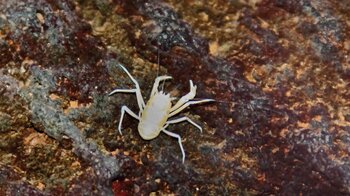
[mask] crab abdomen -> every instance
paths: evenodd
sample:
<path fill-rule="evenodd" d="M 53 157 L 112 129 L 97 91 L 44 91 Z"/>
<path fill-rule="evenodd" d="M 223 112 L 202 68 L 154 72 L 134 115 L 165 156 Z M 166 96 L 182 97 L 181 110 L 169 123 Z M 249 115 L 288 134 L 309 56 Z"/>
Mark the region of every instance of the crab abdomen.
<path fill-rule="evenodd" d="M 158 136 L 160 132 L 167 120 L 170 112 L 171 106 L 171 99 L 169 94 L 165 94 L 162 92 L 157 92 L 150 98 L 141 114 L 141 119 L 139 123 L 138 128 L 139 133 L 143 139 L 148 140 L 150 140 Z"/>

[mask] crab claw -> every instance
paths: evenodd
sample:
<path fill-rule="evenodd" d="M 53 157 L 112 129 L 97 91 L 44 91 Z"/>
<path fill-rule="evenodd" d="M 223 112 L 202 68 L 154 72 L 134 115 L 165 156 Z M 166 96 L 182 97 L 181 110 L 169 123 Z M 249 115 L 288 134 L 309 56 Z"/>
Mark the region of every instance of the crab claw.
<path fill-rule="evenodd" d="M 186 97 L 188 100 L 187 101 L 194 98 L 196 94 L 197 87 L 195 84 L 194 86 L 192 80 L 190 80 L 190 91 L 186 96 Z"/>
<path fill-rule="evenodd" d="M 166 75 L 164 76 L 160 76 L 156 78 L 151 92 L 151 96 L 155 94 L 158 90 L 159 83 L 164 80 L 171 79 L 173 78 L 170 76 L 166 76 Z"/>

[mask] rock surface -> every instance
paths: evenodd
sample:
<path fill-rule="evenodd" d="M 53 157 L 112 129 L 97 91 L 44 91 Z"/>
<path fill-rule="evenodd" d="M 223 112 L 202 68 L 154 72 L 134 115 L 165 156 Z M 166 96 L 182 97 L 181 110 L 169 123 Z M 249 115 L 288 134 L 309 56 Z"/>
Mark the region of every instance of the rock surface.
<path fill-rule="evenodd" d="M 144 194 L 209 195 L 271 195 L 346 195 L 350 194 L 350 90 L 349 30 L 350 5 L 347 1 L 317 0 L 280 0 L 240 1 L 220 0 L 198 1 L 94 0 L 80 1 L 18 0 L 10 1 L 0 0 L 0 195 L 62 195 L 140 195 Z M 202 134 L 188 123 L 175 124 L 166 128 L 181 135 L 186 153 L 186 163 L 181 163 L 181 152 L 175 139 L 163 134 L 151 141 L 142 140 L 137 131 L 137 121 L 129 116 L 124 117 L 122 136 L 117 131 L 121 106 L 126 105 L 138 114 L 137 98 L 132 94 L 107 95 L 114 88 L 133 88 L 133 84 L 125 73 L 118 66 L 119 62 L 125 65 L 139 83 L 146 101 L 156 75 L 171 75 L 174 80 L 165 83 L 164 90 L 179 98 L 188 92 L 190 78 L 197 84 L 197 98 L 214 98 L 216 102 L 191 107 L 180 114 L 189 117 L 204 128 Z"/>

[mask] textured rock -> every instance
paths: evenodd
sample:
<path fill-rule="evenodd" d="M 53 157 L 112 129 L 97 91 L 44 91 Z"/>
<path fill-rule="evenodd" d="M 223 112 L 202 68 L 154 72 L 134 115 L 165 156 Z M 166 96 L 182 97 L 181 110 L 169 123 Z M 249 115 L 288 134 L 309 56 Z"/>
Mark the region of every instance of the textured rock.
<path fill-rule="evenodd" d="M 203 195 L 265 194 L 346 195 L 350 193 L 349 133 L 350 129 L 349 89 L 350 69 L 349 52 L 350 46 L 348 21 L 350 6 L 346 1 L 315 0 L 291 1 L 284 0 L 240 1 L 217 0 L 201 1 L 172 1 L 120 0 L 70 1 L 25 0 L 21 1 L 0 1 L 0 160 L 0 192 L 11 195 L 18 190 L 24 194 L 46 195 L 55 193 L 78 194 L 126 195 L 158 193 L 184 195 L 198 194 Z M 187 156 L 185 163 L 181 164 L 181 153 L 176 140 L 163 134 L 151 141 L 143 141 L 137 132 L 137 121 L 127 116 L 124 120 L 122 137 L 116 131 L 121 105 L 127 105 L 137 113 L 136 99 L 130 94 L 117 94 L 108 98 L 108 93 L 114 88 L 132 88 L 133 84 L 123 71 L 118 68 L 117 63 L 122 62 L 139 82 L 146 101 L 157 73 L 171 75 L 175 79 L 164 86 L 165 90 L 178 98 L 188 92 L 188 82 L 191 78 L 198 87 L 197 98 L 216 98 L 216 103 L 194 106 L 182 113 L 202 125 L 204 131 L 201 135 L 195 128 L 185 123 L 170 126 L 169 130 L 180 133 Z"/>

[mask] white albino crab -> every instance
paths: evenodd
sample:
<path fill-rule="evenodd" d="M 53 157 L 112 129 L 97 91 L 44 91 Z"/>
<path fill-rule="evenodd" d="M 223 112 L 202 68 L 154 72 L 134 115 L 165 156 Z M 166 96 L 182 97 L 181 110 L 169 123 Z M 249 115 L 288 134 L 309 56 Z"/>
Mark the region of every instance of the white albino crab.
<path fill-rule="evenodd" d="M 184 96 L 180 98 L 178 102 L 173 106 L 171 102 L 174 99 L 170 97 L 170 94 L 166 94 L 162 91 L 158 91 L 158 87 L 160 82 L 161 81 L 173 78 L 170 76 L 160 76 L 156 78 L 151 93 L 150 98 L 146 105 L 143 99 L 140 88 L 138 83 L 132 76 L 125 67 L 120 64 L 119 65 L 128 75 L 134 83 L 136 87 L 135 89 L 116 89 L 112 91 L 109 95 L 120 92 L 123 93 L 136 93 L 137 100 L 140 111 L 138 116 L 126 106 L 122 106 L 121 111 L 121 115 L 119 123 L 118 128 L 119 133 L 121 134 L 121 127 L 123 119 L 125 112 L 126 112 L 133 117 L 139 120 L 138 131 L 141 137 L 146 140 L 150 140 L 155 138 L 159 135 L 161 131 L 172 137 L 177 138 L 183 155 L 182 162 L 184 162 L 185 158 L 185 153 L 182 144 L 180 135 L 167 131 L 166 128 L 170 124 L 178 123 L 183 121 L 187 121 L 196 127 L 202 132 L 202 128 L 197 124 L 187 117 L 182 117 L 175 119 L 169 120 L 167 119 L 177 114 L 190 105 L 195 104 L 212 101 L 214 101 L 213 99 L 191 100 L 195 97 L 196 93 L 196 87 L 190 79 L 190 92 Z"/>

